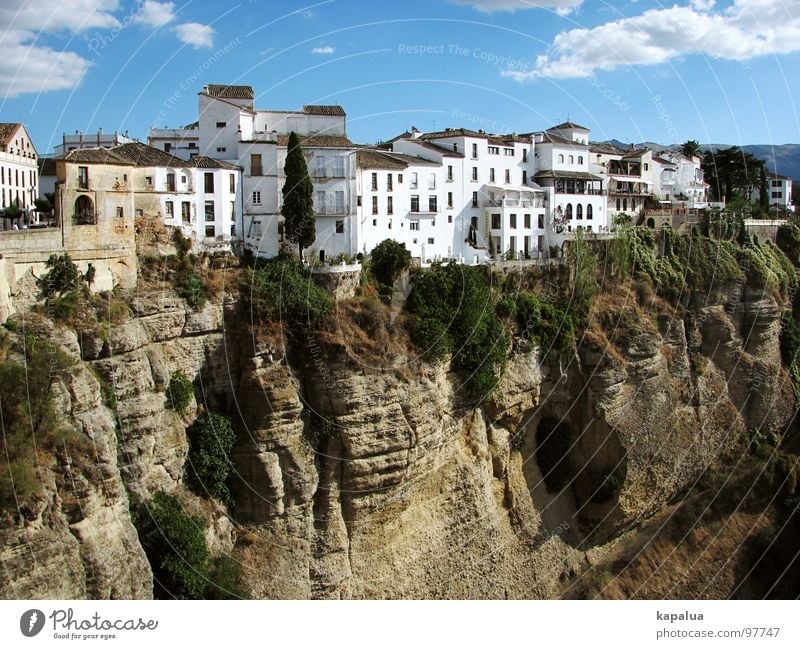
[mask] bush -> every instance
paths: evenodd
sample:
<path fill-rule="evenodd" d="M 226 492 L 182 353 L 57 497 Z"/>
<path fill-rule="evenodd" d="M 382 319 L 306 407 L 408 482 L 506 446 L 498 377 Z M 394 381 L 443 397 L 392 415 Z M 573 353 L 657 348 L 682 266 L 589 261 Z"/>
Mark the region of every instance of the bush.
<path fill-rule="evenodd" d="M 515 310 L 522 337 L 536 341 L 545 357 L 553 350 L 568 352 L 574 345 L 579 317 L 567 307 L 560 307 L 540 299 L 533 293 L 521 292 L 517 298 Z"/>
<path fill-rule="evenodd" d="M 405 308 L 416 316 L 412 332 L 412 340 L 428 359 L 441 358 L 452 352 L 452 366 L 461 377 L 471 398 L 478 400 L 488 397 L 497 386 L 505 366 L 509 337 L 495 311 L 486 272 L 483 268 L 453 264 L 434 264 L 431 269 L 416 276 Z"/>
<path fill-rule="evenodd" d="M 406 248 L 404 243 L 399 243 L 391 239 L 386 239 L 377 245 L 373 250 L 370 256 L 372 270 L 377 280 L 382 284 L 390 286 L 398 279 L 403 271 L 410 267 L 411 261 L 411 253 Z"/>
<path fill-rule="evenodd" d="M 248 269 L 245 274 L 242 293 L 249 302 L 250 314 L 255 322 L 266 320 L 284 321 L 291 325 L 315 326 L 331 309 L 331 301 L 329 295 L 313 281 L 308 270 L 297 260 L 287 255 L 280 255 L 257 265 L 256 269 Z"/>
<path fill-rule="evenodd" d="M 235 599 L 250 599 L 250 594 L 241 582 L 241 568 L 239 563 L 228 555 L 222 555 L 214 560 L 209 577 L 210 582 L 205 595 L 206 599 L 220 600 Z"/>
<path fill-rule="evenodd" d="M 203 598 L 209 585 L 209 558 L 204 535 L 205 524 L 201 519 L 187 515 L 177 497 L 158 491 L 149 502 L 135 507 L 131 515 L 138 531 L 140 540 L 153 570 L 154 580 L 154 594 L 157 598 L 196 599 Z"/>
<path fill-rule="evenodd" d="M 199 418 L 189 429 L 190 448 L 188 458 L 188 473 L 192 481 L 204 492 L 227 504 L 232 504 L 229 485 L 232 468 L 230 457 L 236 438 L 230 419 L 221 415 L 210 413 Z"/>
<path fill-rule="evenodd" d="M 182 276 L 179 282 L 178 291 L 179 295 L 186 300 L 190 307 L 196 310 L 200 310 L 205 305 L 206 299 L 206 287 L 198 275 L 192 271 L 186 271 Z"/>
<path fill-rule="evenodd" d="M 194 388 L 192 383 L 181 370 L 176 370 L 171 374 L 167 392 L 168 406 L 182 416 L 186 414 L 189 405 L 194 395 Z"/>
<path fill-rule="evenodd" d="M 62 255 L 51 255 L 46 262 L 46 267 L 50 269 L 48 273 L 38 280 L 39 286 L 45 296 L 50 297 L 73 291 L 81 287 L 84 281 L 84 277 L 73 262 L 68 254 Z"/>

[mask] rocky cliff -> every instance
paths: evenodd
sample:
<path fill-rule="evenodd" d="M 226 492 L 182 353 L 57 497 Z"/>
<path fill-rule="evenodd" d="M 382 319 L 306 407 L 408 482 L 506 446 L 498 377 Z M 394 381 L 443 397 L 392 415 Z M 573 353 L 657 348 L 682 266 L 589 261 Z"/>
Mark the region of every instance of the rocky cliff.
<path fill-rule="evenodd" d="M 34 508 L 8 515 L 0 530 L 0 597 L 131 598 L 152 596 L 152 573 L 131 521 L 129 499 L 146 500 L 156 491 L 174 493 L 207 518 L 210 548 L 232 553 L 254 598 L 551 598 L 612 549 L 616 539 L 644 523 L 750 429 L 782 433 L 794 411 L 792 388 L 779 354 L 780 308 L 773 298 L 735 286 L 716 300 L 679 311 L 660 304 L 644 310 L 631 291 L 620 289 L 598 299 L 589 328 L 573 354 L 548 354 L 523 340 L 515 339 L 500 387 L 492 401 L 471 406 L 446 363 L 422 363 L 403 333 L 403 319 L 386 306 L 360 319 L 341 301 L 333 327 L 289 340 L 277 330 L 254 332 L 234 295 L 223 297 L 196 313 L 171 292 L 141 292 L 132 300 L 130 318 L 104 332 L 57 330 L 46 333 L 78 361 L 57 388 L 59 410 L 89 442 L 82 463 L 58 456 L 42 467 L 45 489 Z M 184 418 L 164 405 L 170 374 L 178 368 L 194 381 L 197 410 L 227 411 L 236 422 L 238 438 L 232 457 L 236 476 L 231 507 L 190 493 L 185 486 L 187 426 L 195 419 L 195 403 Z M 547 440 L 558 440 L 559 462 L 547 460 Z"/>

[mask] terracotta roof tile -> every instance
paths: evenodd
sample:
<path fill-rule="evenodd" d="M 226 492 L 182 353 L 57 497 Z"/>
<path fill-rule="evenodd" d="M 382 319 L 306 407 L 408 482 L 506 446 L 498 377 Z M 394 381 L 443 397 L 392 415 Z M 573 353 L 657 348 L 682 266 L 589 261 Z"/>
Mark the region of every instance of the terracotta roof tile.
<path fill-rule="evenodd" d="M 203 92 L 212 97 L 224 99 L 254 99 L 254 92 L 252 86 L 240 85 L 209 84 L 203 88 Z"/>
<path fill-rule="evenodd" d="M 334 116 L 345 116 L 346 114 L 342 107 L 338 105 L 305 105 L 303 108 L 303 112 L 311 115 Z"/>

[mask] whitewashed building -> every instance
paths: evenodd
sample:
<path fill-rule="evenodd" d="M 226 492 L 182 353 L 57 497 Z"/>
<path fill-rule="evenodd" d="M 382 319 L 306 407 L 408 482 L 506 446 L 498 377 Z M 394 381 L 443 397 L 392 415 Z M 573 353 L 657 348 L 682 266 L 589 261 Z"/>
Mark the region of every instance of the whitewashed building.
<path fill-rule="evenodd" d="M 769 172 L 766 176 L 768 198 L 770 208 L 785 211 L 793 211 L 794 207 L 792 193 L 792 186 L 793 180 L 786 176 L 773 172 Z M 760 197 L 760 187 L 754 187 L 750 198 L 754 201 L 758 201 Z"/>
<path fill-rule="evenodd" d="M 188 160 L 199 153 L 199 121 L 179 128 L 152 128 L 149 133 L 148 138 L 148 144 L 174 156 Z"/>
<path fill-rule="evenodd" d="M 24 212 L 23 225 L 36 220 L 36 215 L 33 211 L 35 200 L 39 197 L 38 176 L 38 153 L 24 125 L 20 123 L 0 123 L 0 210 L 15 204 Z"/>

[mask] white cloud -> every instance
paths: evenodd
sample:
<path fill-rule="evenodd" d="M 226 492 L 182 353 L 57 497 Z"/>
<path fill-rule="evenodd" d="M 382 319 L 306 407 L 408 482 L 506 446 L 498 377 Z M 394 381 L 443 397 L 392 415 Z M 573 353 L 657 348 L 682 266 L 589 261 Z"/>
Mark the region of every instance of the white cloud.
<path fill-rule="evenodd" d="M 553 9 L 562 14 L 567 14 L 582 4 L 583 0 L 449 0 L 456 4 L 470 6 L 480 11 L 487 13 L 506 11 L 515 11 L 519 9 L 529 9 L 536 8 Z"/>
<path fill-rule="evenodd" d="M 180 40 L 185 43 L 191 45 L 196 48 L 207 47 L 213 47 L 213 41 L 214 31 L 211 26 L 193 22 L 179 24 L 173 28 Z"/>
<path fill-rule="evenodd" d="M 61 52 L 40 43 L 41 39 L 55 33 L 78 33 L 93 29 L 109 30 L 122 26 L 112 12 L 118 9 L 118 0 L 36 0 L 3 0 L 0 10 L 0 96 L 15 97 L 24 93 L 73 88 L 79 83 L 91 65 L 89 60 L 74 52 Z"/>
<path fill-rule="evenodd" d="M 570 78 L 587 77 L 599 70 L 611 70 L 621 66 L 661 64 L 674 58 L 695 54 L 724 59 L 741 61 L 764 55 L 787 53 L 800 50 L 800 15 L 782 0 L 737 0 L 723 11 L 711 12 L 712 3 L 704 0 L 694 0 L 693 6 L 673 6 L 669 8 L 648 10 L 640 15 L 611 22 L 590 29 L 584 28 L 561 32 L 555 38 L 548 52 L 537 57 L 535 69 L 526 72 L 504 71 L 503 75 L 522 81 L 533 78 Z"/>
<path fill-rule="evenodd" d="M 175 6 L 173 2 L 157 2 L 153 0 L 145 0 L 139 7 L 133 18 L 133 22 L 139 24 L 156 29 L 172 21 L 175 17 L 174 8 Z"/>
<path fill-rule="evenodd" d="M 316 54 L 327 55 L 335 53 L 335 48 L 330 46 L 322 46 L 320 47 L 315 47 L 311 49 L 311 53 Z"/>

